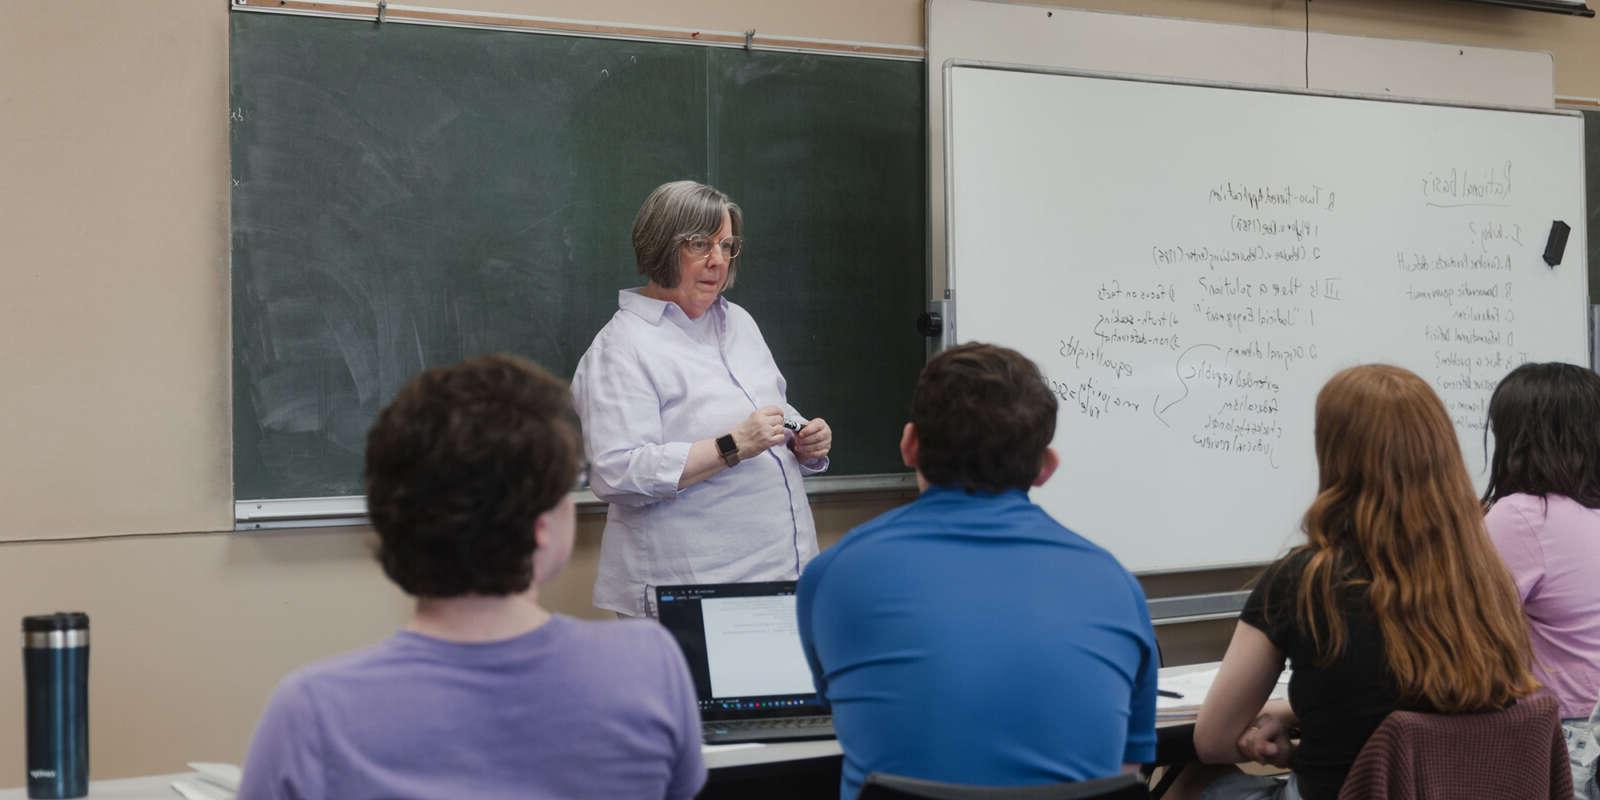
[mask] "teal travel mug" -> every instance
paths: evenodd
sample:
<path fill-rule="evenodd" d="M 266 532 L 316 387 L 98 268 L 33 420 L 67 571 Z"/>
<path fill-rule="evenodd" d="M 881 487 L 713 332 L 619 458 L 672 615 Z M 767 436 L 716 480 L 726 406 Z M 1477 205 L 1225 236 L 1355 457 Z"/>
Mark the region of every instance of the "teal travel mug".
<path fill-rule="evenodd" d="M 89 621 L 86 613 L 60 612 L 48 615 L 28 616 L 23 619 L 23 652 L 26 705 L 26 749 L 28 798 L 85 798 L 88 791 L 88 693 Z"/>

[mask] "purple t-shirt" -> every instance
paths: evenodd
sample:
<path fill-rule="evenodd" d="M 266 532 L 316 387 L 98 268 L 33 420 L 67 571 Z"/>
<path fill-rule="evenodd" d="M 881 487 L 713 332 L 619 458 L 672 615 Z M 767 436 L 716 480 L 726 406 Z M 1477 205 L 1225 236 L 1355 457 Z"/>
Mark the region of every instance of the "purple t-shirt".
<path fill-rule="evenodd" d="M 380 644 L 296 671 L 278 686 L 259 725 L 246 760 L 239 800 L 402 797 L 541 798 L 692 798 L 705 782 L 698 710 L 693 685 L 680 650 L 663 628 L 653 622 L 581 621 L 557 615 L 530 633 L 497 642 L 462 644 L 402 630 Z"/>
<path fill-rule="evenodd" d="M 1563 718 L 1587 718 L 1596 705 L 1600 689 L 1600 590 L 1600 510 L 1589 509 L 1566 497 L 1516 494 L 1499 499 L 1486 515 L 1487 530 L 1516 583 L 1529 622 L 1535 677 L 1558 699 Z"/>

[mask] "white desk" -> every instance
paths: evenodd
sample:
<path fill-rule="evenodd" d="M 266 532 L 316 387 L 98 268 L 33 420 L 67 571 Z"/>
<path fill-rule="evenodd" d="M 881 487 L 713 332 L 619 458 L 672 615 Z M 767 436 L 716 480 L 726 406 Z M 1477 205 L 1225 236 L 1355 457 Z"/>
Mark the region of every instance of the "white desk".
<path fill-rule="evenodd" d="M 712 770 L 830 757 L 843 755 L 836 739 L 772 744 L 711 745 L 704 749 L 706 766 Z M 173 780 L 186 779 L 199 780 L 195 773 L 175 773 L 151 776 L 91 782 L 88 800 L 172 800 L 179 797 L 171 787 Z M 1163 668 L 1160 675 L 1169 676 L 1214 668 L 1216 663 L 1211 663 Z M 0 790 L 0 800 L 26 800 L 26 790 L 22 788 Z M 1158 728 L 1192 726 L 1192 721 L 1179 720 L 1158 723 Z"/>
<path fill-rule="evenodd" d="M 826 739 L 772 744 L 749 744 L 707 745 L 703 751 L 707 768 L 713 770 L 722 768 L 741 767 L 787 761 L 793 761 L 843 755 L 837 739 Z"/>
<path fill-rule="evenodd" d="M 709 769 L 746 766 L 840 755 L 842 751 L 835 739 L 775 744 L 752 744 L 714 745 L 705 747 L 705 761 Z M 1159 673 L 1163 678 L 1212 669 L 1218 666 L 1218 661 L 1198 664 L 1162 668 Z M 1157 728 L 1170 728 L 1190 726 L 1193 722 L 1192 718 L 1158 721 Z"/>
<path fill-rule="evenodd" d="M 828 739 L 777 744 L 741 744 L 706 746 L 704 750 L 706 766 L 712 770 L 836 756 L 843 754 L 836 739 Z M 180 796 L 170 786 L 176 780 L 201 781 L 195 772 L 168 774 L 91 782 L 88 800 L 174 800 Z M 0 789 L 0 800 L 27 800 L 26 788 Z"/>
<path fill-rule="evenodd" d="M 777 744 L 742 744 L 705 746 L 704 756 L 707 767 L 711 770 L 752 766 L 843 755 L 836 739 L 828 739 Z M 196 773 L 187 772 L 91 782 L 88 800 L 175 800 L 180 797 L 170 786 L 176 780 L 201 781 Z M 26 788 L 0 789 L 0 800 L 27 800 Z"/>

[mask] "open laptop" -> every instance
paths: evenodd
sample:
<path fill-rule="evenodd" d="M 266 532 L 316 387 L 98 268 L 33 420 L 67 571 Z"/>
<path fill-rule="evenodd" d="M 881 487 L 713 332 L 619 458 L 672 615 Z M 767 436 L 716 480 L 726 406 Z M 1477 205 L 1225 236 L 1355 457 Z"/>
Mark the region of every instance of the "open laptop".
<path fill-rule="evenodd" d="M 832 720 L 815 689 L 800 643 L 795 614 L 795 581 L 661 586 L 655 589 L 659 619 L 683 649 L 695 684 L 707 743 L 749 742 L 833 738 Z"/>

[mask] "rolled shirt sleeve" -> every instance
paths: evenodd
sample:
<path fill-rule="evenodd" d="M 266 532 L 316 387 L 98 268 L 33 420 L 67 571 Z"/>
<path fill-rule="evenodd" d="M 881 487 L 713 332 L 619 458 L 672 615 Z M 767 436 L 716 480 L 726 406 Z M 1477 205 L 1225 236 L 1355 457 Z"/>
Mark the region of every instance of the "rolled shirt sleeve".
<path fill-rule="evenodd" d="M 1521 496 L 1513 496 L 1497 501 L 1485 517 L 1485 526 L 1490 538 L 1514 580 L 1521 600 L 1526 603 L 1534 593 L 1545 574 L 1545 561 L 1543 549 L 1533 524 L 1523 509 L 1517 506 Z M 1541 498 L 1534 502 L 1543 502 Z"/>
<path fill-rule="evenodd" d="M 665 441 L 658 396 L 637 355 L 631 348 L 598 342 L 580 360 L 572 385 L 576 408 L 582 422 L 585 447 L 590 463 L 590 485 L 596 496 L 607 503 L 640 506 L 676 496 L 692 442 Z"/>

